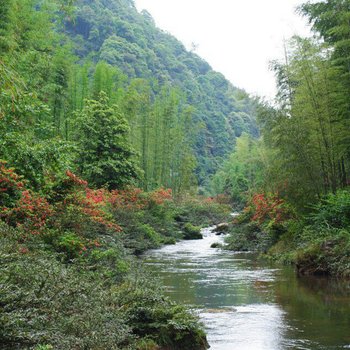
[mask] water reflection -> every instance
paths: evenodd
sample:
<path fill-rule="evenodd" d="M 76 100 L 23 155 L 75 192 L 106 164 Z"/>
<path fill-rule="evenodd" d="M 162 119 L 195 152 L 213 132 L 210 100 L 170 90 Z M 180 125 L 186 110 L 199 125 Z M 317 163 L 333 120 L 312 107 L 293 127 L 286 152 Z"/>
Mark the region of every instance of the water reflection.
<path fill-rule="evenodd" d="M 222 242 L 223 238 L 212 233 L 210 229 L 205 229 L 204 239 L 199 241 L 186 241 L 151 252 L 144 259 L 149 268 L 162 279 L 168 294 L 174 300 L 194 307 L 203 321 L 207 330 L 209 342 L 212 350 L 260 350 L 305 349 L 313 350 L 330 349 L 343 349 L 350 345 L 350 298 L 349 283 L 331 281 L 324 279 L 297 278 L 292 269 L 278 269 L 258 261 L 248 254 L 240 254 L 209 248 L 213 242 Z"/>

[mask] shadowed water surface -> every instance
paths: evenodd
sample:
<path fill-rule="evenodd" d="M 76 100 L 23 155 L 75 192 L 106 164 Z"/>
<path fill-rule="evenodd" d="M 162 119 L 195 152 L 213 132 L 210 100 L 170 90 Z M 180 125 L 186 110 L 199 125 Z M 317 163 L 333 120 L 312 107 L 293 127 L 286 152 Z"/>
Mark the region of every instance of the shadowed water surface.
<path fill-rule="evenodd" d="M 184 241 L 172 246 L 168 246 L 149 252 L 144 259 L 147 266 L 156 275 L 160 277 L 170 298 L 183 304 L 187 304 L 196 310 L 204 324 L 208 335 L 208 340 L 212 350 L 270 350 L 293 349 L 318 350 L 350 349 L 350 283 L 318 278 L 297 278 L 292 268 L 277 268 L 258 261 L 250 254 L 235 253 L 209 247 L 215 242 L 222 242 L 223 238 L 216 236 L 210 228 L 203 230 L 204 239 L 196 241 Z"/>

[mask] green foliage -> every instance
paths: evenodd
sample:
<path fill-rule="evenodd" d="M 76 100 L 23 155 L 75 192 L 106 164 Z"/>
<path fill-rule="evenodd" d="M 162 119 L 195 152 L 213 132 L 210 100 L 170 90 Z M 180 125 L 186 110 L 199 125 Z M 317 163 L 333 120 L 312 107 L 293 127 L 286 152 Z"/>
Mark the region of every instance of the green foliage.
<path fill-rule="evenodd" d="M 340 71 L 333 66 L 330 60 L 330 51 L 327 46 L 311 39 L 294 38 L 290 44 L 287 63 L 274 65 L 279 79 L 279 97 L 282 103 L 280 108 L 274 111 L 266 109 L 262 109 L 260 116 L 264 139 L 269 148 L 273 150 L 270 160 L 272 166 L 268 168 L 270 177 L 271 188 L 274 184 L 275 191 L 281 192 L 300 209 L 310 202 L 314 202 L 321 196 L 346 186 L 348 169 L 349 164 L 346 156 L 346 129 L 349 122 L 341 117 L 344 110 L 343 88 L 339 77 Z"/>
<path fill-rule="evenodd" d="M 315 225 L 320 226 L 326 226 L 336 228 L 345 228 L 350 229 L 350 191 L 339 191 L 335 194 L 329 194 L 324 200 L 313 207 L 313 210 L 309 217 L 311 222 Z"/>
<path fill-rule="evenodd" d="M 125 306 L 125 311 L 134 333 L 142 337 L 146 336 L 152 339 L 161 346 L 168 347 L 171 349 L 178 350 L 185 348 L 191 350 L 207 348 L 207 343 L 202 330 L 198 328 L 198 322 L 196 317 L 186 312 L 184 308 L 166 299 L 150 284 L 148 279 L 141 279 L 130 283 L 126 283 L 117 291 L 118 296 L 121 300 L 121 304 Z"/>
<path fill-rule="evenodd" d="M 350 242 L 349 217 L 349 191 L 339 191 L 335 194 L 330 194 L 323 199 L 319 204 L 312 206 L 312 212 L 301 220 L 293 219 L 288 221 L 284 226 L 284 230 L 278 233 L 278 241 L 272 240 L 268 246 L 263 250 L 258 246 L 259 250 L 266 252 L 266 248 L 270 248 L 267 256 L 272 259 L 280 262 L 297 265 L 296 266 L 300 274 L 329 275 L 347 277 L 350 273 L 350 256 L 349 252 Z M 228 240 L 230 250 L 235 248 L 242 242 L 254 240 L 247 231 L 252 224 L 244 225 L 243 223 L 248 221 L 250 215 L 246 213 L 244 218 L 239 218 L 239 225 L 233 230 L 235 231 Z M 269 227 L 255 223 L 257 232 L 266 232 L 271 234 Z"/>
<path fill-rule="evenodd" d="M 350 234 L 348 229 L 341 229 L 324 226 L 316 226 L 308 225 L 304 222 L 294 222 L 289 228 L 288 232 L 281 236 L 279 242 L 270 249 L 268 253 L 268 257 L 283 263 L 294 264 L 300 274 L 311 275 L 328 275 L 342 277 L 346 277 L 350 276 L 350 256 L 349 252 L 350 244 Z"/>
<path fill-rule="evenodd" d="M 53 347 L 50 345 L 40 345 L 36 346 L 34 350 L 53 350 Z"/>
<path fill-rule="evenodd" d="M 252 222 L 248 222 L 240 225 L 237 224 L 231 227 L 229 231 L 229 235 L 225 239 L 225 244 L 224 248 L 228 250 L 237 251 L 257 251 L 262 252 L 267 251 L 268 248 L 272 246 L 272 240 L 270 236 L 267 232 L 262 230 L 256 223 Z"/>
<path fill-rule="evenodd" d="M 57 244 L 57 248 L 59 252 L 64 252 L 68 259 L 73 259 L 78 257 L 80 253 L 82 253 L 84 247 L 84 243 L 82 241 L 80 237 L 73 233 L 67 233 L 60 235 L 58 238 Z"/>
<path fill-rule="evenodd" d="M 317 32 L 326 42 L 330 44 L 333 49 L 331 60 L 333 64 L 341 70 L 339 77 L 340 80 L 344 86 L 348 87 L 350 82 L 349 61 L 350 63 L 350 49 L 349 36 L 350 32 L 348 24 L 349 19 L 350 5 L 349 1 L 345 0 L 332 0 L 325 2 L 309 2 L 302 5 L 299 9 L 302 14 L 307 17 L 315 32 Z M 344 91 L 348 100 L 349 96 L 348 91 Z"/>
<path fill-rule="evenodd" d="M 228 221 L 227 220 L 231 210 L 230 206 L 220 203 L 211 198 L 191 198 L 185 197 L 179 202 L 175 218 L 180 225 L 188 222 L 196 226 L 205 227 Z"/>
<path fill-rule="evenodd" d="M 130 84 L 125 94 L 122 104 L 130 126 L 130 140 L 140 156 L 139 164 L 143 171 L 141 186 L 147 191 L 161 186 L 171 188 L 175 194 L 189 190 L 195 182 L 193 174 L 195 166 L 195 161 L 192 148 L 193 144 L 192 119 L 192 109 L 185 104 L 183 96 L 178 90 L 169 86 L 164 86 L 156 97 L 152 94 L 152 84 L 144 79 L 133 79 Z"/>
<path fill-rule="evenodd" d="M 128 125 L 124 117 L 118 110 L 117 106 L 109 106 L 109 100 L 105 93 L 101 92 L 97 100 L 90 100 L 86 101 L 84 108 L 77 116 L 76 123 L 76 139 L 79 150 L 78 165 L 80 172 L 88 182 L 98 187 L 106 186 L 111 189 L 121 188 L 133 182 L 137 177 L 139 172 L 133 159 L 134 153 L 127 141 Z"/>
<path fill-rule="evenodd" d="M 127 325 L 123 316 L 114 306 L 115 301 L 108 288 L 103 285 L 103 281 L 96 275 L 87 271 L 83 273 L 73 266 L 65 266 L 56 260 L 54 255 L 42 253 L 27 253 L 23 250 L 19 251 L 18 247 L 8 238 L 1 237 L 1 250 L 0 257 L 2 267 L 1 272 L 1 291 L 0 296 L 2 307 L 0 318 L 1 329 L 0 334 L 1 342 L 5 349 L 17 348 L 28 349 L 38 344 L 49 344 L 56 349 L 78 348 L 100 349 L 101 344 L 111 349 L 119 348 L 122 344 L 131 340 L 130 329 Z"/>
<path fill-rule="evenodd" d="M 11 43 L 11 28 L 12 4 L 12 0 L 4 0 L 1 5 L 0 12 L 0 52 L 5 52 L 10 49 Z"/>
<path fill-rule="evenodd" d="M 16 171 L 23 176 L 29 181 L 32 188 L 48 191 L 50 187 L 57 181 L 64 176 L 66 169 L 72 168 L 76 150 L 73 144 L 63 141 L 59 138 L 54 138 L 47 140 L 39 140 L 36 138 L 31 138 L 26 134 L 16 132 L 14 133 L 8 133 L 0 140 L 0 155 L 16 168 Z"/>
<path fill-rule="evenodd" d="M 226 160 L 220 169 L 211 180 L 211 186 L 213 194 L 218 195 L 216 194 L 226 193 L 236 205 L 240 205 L 244 204 L 251 194 L 259 190 L 263 185 L 265 166 L 266 168 L 266 152 L 263 147 L 261 142 L 255 140 L 247 134 L 242 134 L 237 140 L 234 152 L 233 152 L 228 160 Z"/>
<path fill-rule="evenodd" d="M 186 51 L 185 47 L 173 37 L 157 28 L 151 16 L 147 12 L 138 13 L 132 1 L 87 2 L 83 0 L 79 0 L 76 4 L 77 9 L 75 19 L 66 22 L 66 31 L 74 42 L 76 53 L 83 59 L 94 57 L 95 61 L 102 60 L 112 66 L 117 67 L 131 79 L 141 78 L 151 82 L 152 86 L 152 94 L 159 95 L 159 86 L 175 86 L 184 93 L 185 104 L 194 106 L 191 128 L 201 125 L 200 130 L 193 140 L 197 163 L 197 173 L 201 184 L 205 181 L 206 175 L 214 172 L 224 156 L 231 151 L 236 135 L 245 132 L 257 135 L 257 131 L 254 120 L 255 112 L 255 103 L 246 93 L 233 87 L 220 73 L 214 72 L 208 64 L 195 53 Z"/>
<path fill-rule="evenodd" d="M 195 239 L 202 239 L 203 237 L 201 233 L 200 232 L 201 228 L 197 226 L 195 226 L 190 223 L 186 223 L 183 227 L 184 237 L 184 239 L 188 240 Z"/>

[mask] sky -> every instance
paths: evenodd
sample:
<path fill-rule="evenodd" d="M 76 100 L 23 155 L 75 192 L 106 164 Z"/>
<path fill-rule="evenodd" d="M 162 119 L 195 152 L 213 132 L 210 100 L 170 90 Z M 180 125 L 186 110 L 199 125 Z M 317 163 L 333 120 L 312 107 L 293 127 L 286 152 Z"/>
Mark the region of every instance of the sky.
<path fill-rule="evenodd" d="M 302 0 L 134 0 L 138 10 L 146 9 L 153 17 L 158 27 L 170 33 L 185 44 L 188 49 L 192 49 L 194 43 L 196 48 L 195 52 L 209 63 L 215 70 L 220 72 L 237 87 L 245 89 L 249 93 L 254 94 L 272 99 L 276 92 L 274 75 L 269 69 L 269 61 L 284 58 L 284 41 L 296 34 L 304 36 L 311 35 L 306 20 L 295 13 L 295 7 L 306 1 Z"/>

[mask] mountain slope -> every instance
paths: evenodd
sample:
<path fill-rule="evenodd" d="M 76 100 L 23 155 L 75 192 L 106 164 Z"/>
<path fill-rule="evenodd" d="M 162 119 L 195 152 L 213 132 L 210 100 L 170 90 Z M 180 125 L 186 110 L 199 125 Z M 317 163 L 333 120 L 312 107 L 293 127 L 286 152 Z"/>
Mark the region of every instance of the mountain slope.
<path fill-rule="evenodd" d="M 178 87 L 186 94 L 186 102 L 194 107 L 193 118 L 194 126 L 197 130 L 195 146 L 198 165 L 197 172 L 201 184 L 208 175 L 213 173 L 222 160 L 234 147 L 236 137 L 246 132 L 257 136 L 257 130 L 255 126 L 254 103 L 245 92 L 236 88 L 221 74 L 212 70 L 207 62 L 194 53 L 186 50 L 182 43 L 169 34 L 157 28 L 150 14 L 146 11 L 138 12 L 132 0 L 78 0 L 76 4 L 76 13 L 75 18 L 66 23 L 66 30 L 76 45 L 76 52 L 82 60 L 91 58 L 95 61 L 102 60 L 120 69 L 130 78 L 140 78 L 153 79 L 160 85 L 167 84 Z"/>

